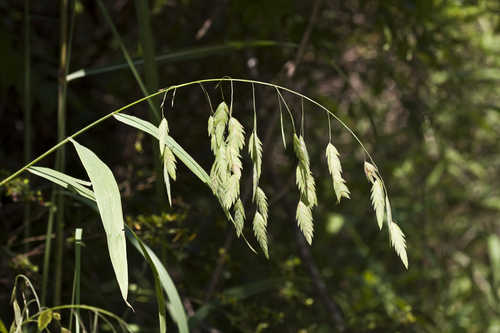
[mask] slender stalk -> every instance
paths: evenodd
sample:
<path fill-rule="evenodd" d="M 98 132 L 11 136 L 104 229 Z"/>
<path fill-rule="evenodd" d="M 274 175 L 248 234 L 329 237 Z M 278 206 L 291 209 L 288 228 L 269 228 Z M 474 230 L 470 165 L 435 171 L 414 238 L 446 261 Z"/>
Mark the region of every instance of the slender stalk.
<path fill-rule="evenodd" d="M 135 4 L 139 27 L 140 44 L 142 48 L 144 61 L 144 71 L 146 90 L 144 93 L 145 95 L 158 90 L 158 75 L 157 66 L 155 58 L 155 46 L 153 34 L 151 26 L 150 13 L 148 2 L 148 0 L 135 0 Z M 166 197 L 164 188 L 162 182 L 155 182 L 157 198 L 163 203 Z M 162 160 L 157 158 L 154 161 L 154 168 L 157 175 L 162 175 Z M 153 148 L 157 152 L 159 148 L 159 141 L 151 137 Z M 152 103 L 157 111 L 160 100 L 156 97 L 151 99 Z M 149 118 L 153 123 L 157 123 L 158 119 L 157 120 L 154 114 Z"/>
<path fill-rule="evenodd" d="M 144 62 L 144 70 L 146 89 L 149 92 L 153 92 L 158 90 L 158 77 L 157 66 L 155 58 L 155 46 L 152 29 L 151 28 L 150 12 L 147 0 L 135 0 L 135 4 L 139 27 L 140 43 L 142 47 Z M 159 105 L 157 98 L 153 98 L 154 104 Z"/>
<path fill-rule="evenodd" d="M 81 255 L 82 233 L 82 229 L 78 228 L 75 231 L 75 261 L 74 274 L 72 295 L 72 299 L 71 304 L 74 305 L 80 305 L 80 286 L 81 264 Z M 80 329 L 79 320 L 79 308 L 75 308 L 74 315 L 76 319 L 75 328 L 75 332 L 79 333 Z M 69 330 L 72 331 L 73 316 L 70 316 Z"/>
<path fill-rule="evenodd" d="M 278 42 L 271 40 L 253 40 L 249 41 L 233 41 L 220 45 L 207 46 L 166 53 L 155 57 L 156 63 L 163 62 L 169 63 L 173 62 L 197 59 L 230 51 L 238 51 L 247 48 L 273 47 L 278 46 L 286 48 L 295 48 L 298 46 L 294 43 Z M 68 82 L 86 77 L 115 71 L 129 68 L 129 63 L 121 63 L 94 68 L 80 69 L 68 74 L 66 78 Z M 144 65 L 145 59 L 137 59 L 131 62 L 136 66 Z"/>
<path fill-rule="evenodd" d="M 24 9 L 24 160 L 27 164 L 31 159 L 32 152 L 31 131 L 32 131 L 31 124 L 31 100 L 30 81 L 31 77 L 30 56 L 31 56 L 30 45 L 30 0 L 25 0 Z M 26 200 L 24 207 L 24 234 L 25 238 L 29 238 L 31 231 L 31 227 L 30 223 L 31 215 L 31 204 Z M 24 251 L 27 252 L 29 248 L 29 244 L 26 242 Z"/>
<path fill-rule="evenodd" d="M 373 165 L 377 166 L 371 155 L 362 142 L 352 129 L 343 121 L 338 116 L 315 100 L 291 89 L 278 85 L 272 83 L 246 79 L 220 78 L 214 79 L 205 79 L 188 82 L 168 87 L 169 88 L 162 89 L 152 94 L 137 100 L 111 112 L 88 125 L 61 141 L 33 160 L 0 182 L 0 186 L 5 184 L 17 176 L 31 166 L 35 164 L 49 155 L 65 144 L 70 140 L 84 133 L 90 129 L 116 114 L 128 109 L 135 105 L 147 100 L 153 97 L 175 89 L 179 89 L 185 87 L 202 83 L 229 81 L 245 83 L 252 83 L 279 89 L 305 99 L 306 100 L 329 114 L 343 126 L 359 144 Z"/>
<path fill-rule="evenodd" d="M 43 306 L 47 306 L 46 300 L 47 298 L 47 290 L 49 273 L 50 265 L 50 259 L 52 236 L 53 224 L 55 213 L 55 207 L 51 206 L 49 212 L 49 217 L 46 231 L 45 246 L 43 266 L 42 281 L 41 299 L 41 303 Z M 56 193 L 54 190 L 52 193 L 51 202 L 54 202 Z"/>
<path fill-rule="evenodd" d="M 123 54 L 141 90 L 146 97 L 148 94 L 147 89 L 140 76 L 120 36 L 106 8 L 101 0 L 96 0 L 99 6 L 108 25 L 109 25 L 116 40 L 119 44 Z M 147 99 L 151 109 L 153 116 L 158 124 L 160 120 L 160 114 L 157 108 L 151 99 Z"/>
<path fill-rule="evenodd" d="M 68 66 L 67 62 L 68 60 L 68 0 L 61 0 L 60 5 L 60 47 L 59 51 L 58 100 L 57 125 L 58 140 L 63 140 L 66 135 L 66 101 L 67 83 L 65 79 Z M 64 244 L 64 196 L 57 191 L 56 198 L 57 211 L 56 214 L 56 228 L 55 265 L 53 305 L 59 305 L 61 302 L 62 280 Z M 56 153 L 56 170 L 64 173 L 65 167 L 65 148 L 63 147 Z"/>

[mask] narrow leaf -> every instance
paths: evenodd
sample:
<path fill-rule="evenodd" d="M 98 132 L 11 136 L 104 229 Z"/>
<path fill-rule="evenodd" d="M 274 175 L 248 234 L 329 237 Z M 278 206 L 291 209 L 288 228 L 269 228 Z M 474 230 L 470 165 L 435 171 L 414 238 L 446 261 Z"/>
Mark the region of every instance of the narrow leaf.
<path fill-rule="evenodd" d="M 170 135 L 166 139 L 166 144 L 172 151 L 175 155 L 180 160 L 205 184 L 210 185 L 210 178 L 206 171 L 183 149 Z M 137 117 L 125 114 L 117 114 L 113 116 L 119 121 L 130 126 L 145 132 L 151 135 L 157 139 L 159 139 L 158 128 L 151 123 L 147 121 L 141 119 Z"/>
<path fill-rule="evenodd" d="M 158 270 L 144 244 L 131 229 L 127 227 L 126 233 L 128 238 L 130 234 L 135 238 L 136 242 L 140 247 L 141 253 L 148 263 L 152 271 L 155 285 L 155 292 L 157 301 L 158 309 L 159 323 L 159 327 L 160 333 L 166 333 L 166 312 L 165 301 L 161 283 L 159 275 Z"/>
<path fill-rule="evenodd" d="M 186 315 L 183 304 L 173 281 L 164 266 L 154 252 L 138 238 L 136 239 L 127 226 L 126 228 L 126 235 L 128 239 L 137 250 L 140 253 L 144 256 L 144 253 L 147 252 L 158 273 L 159 280 L 168 297 L 169 301 L 167 308 L 174 321 L 178 327 L 180 333 L 187 333 L 189 332 Z M 141 242 L 142 246 L 138 243 Z"/>
<path fill-rule="evenodd" d="M 93 192 L 88 188 L 81 184 L 89 186 L 91 183 L 86 181 L 75 178 L 55 170 L 49 168 L 43 167 L 29 167 L 28 171 L 36 175 L 46 179 L 52 182 L 69 190 L 71 190 L 77 194 L 89 199 L 95 201 L 95 197 Z"/>
<path fill-rule="evenodd" d="M 110 258 L 121 292 L 123 298 L 127 305 L 131 307 L 127 301 L 128 287 L 128 273 L 126 247 L 125 241 L 123 215 L 119 190 L 115 179 L 111 171 L 106 164 L 101 161 L 91 150 L 79 144 L 74 140 L 70 140 L 74 145 L 80 159 L 91 181 L 95 195 L 97 204 L 102 221 L 105 230 Z"/>

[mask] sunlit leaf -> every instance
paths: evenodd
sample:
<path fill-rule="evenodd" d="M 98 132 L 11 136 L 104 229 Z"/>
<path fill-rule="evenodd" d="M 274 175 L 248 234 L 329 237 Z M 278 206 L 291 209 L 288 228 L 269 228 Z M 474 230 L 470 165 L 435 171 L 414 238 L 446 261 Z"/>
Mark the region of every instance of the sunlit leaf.
<path fill-rule="evenodd" d="M 91 181 L 97 204 L 102 221 L 105 230 L 109 253 L 111 261 L 120 289 L 124 301 L 130 306 L 127 301 L 128 287 L 128 272 L 123 215 L 119 190 L 115 179 L 109 167 L 98 158 L 92 151 L 76 142 L 75 140 L 70 140 L 74 145 L 80 159 Z"/>

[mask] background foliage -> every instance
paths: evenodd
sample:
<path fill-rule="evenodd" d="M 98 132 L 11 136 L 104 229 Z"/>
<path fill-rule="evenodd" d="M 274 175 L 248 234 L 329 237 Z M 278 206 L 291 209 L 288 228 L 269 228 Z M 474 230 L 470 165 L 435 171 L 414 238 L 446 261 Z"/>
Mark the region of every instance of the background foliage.
<path fill-rule="evenodd" d="M 208 189 L 182 165 L 178 166 L 176 182 L 172 184 L 173 207 L 156 187 L 163 176 L 155 170 L 155 148 L 149 138 L 110 119 L 78 139 L 102 158 L 112 169 L 119 183 L 127 224 L 159 254 L 177 286 L 193 327 L 203 332 L 216 329 L 222 332 L 330 332 L 339 329 L 338 317 L 353 332 L 500 332 L 500 249 L 498 243 L 500 102 L 498 98 L 500 7 L 496 1 L 421 0 L 409 1 L 249 1 L 149 0 L 152 45 L 139 27 L 145 16 L 133 1 L 111 1 L 104 4 L 132 58 L 147 58 L 148 48 L 158 55 L 172 55 L 156 63 L 157 87 L 148 65 L 138 67 L 150 91 L 173 84 L 227 75 L 280 83 L 318 99 L 354 128 L 375 157 L 388 188 L 395 218 L 406 233 L 410 267 L 406 272 L 389 245 L 386 232 L 379 232 L 370 203 L 370 189 L 363 172 L 363 154 L 354 140 L 337 124 L 333 125 L 332 139 L 339 150 L 351 198 L 337 205 L 324 155 L 329 136 L 325 114 L 305 104 L 305 137 L 317 183 L 319 206 L 315 210 L 315 239 L 310 249 L 298 235 L 295 219 L 295 161 L 292 149 L 283 150 L 279 126 L 278 105 L 274 90 L 256 87 L 258 124 L 264 150 L 261 183 L 270 203 L 268 228 L 270 259 L 251 253 L 243 241 L 234 239 L 234 232 Z M 81 303 L 103 307 L 121 316 L 140 331 L 154 330 L 157 324 L 153 279 L 146 262 L 135 252 L 129 250 L 130 298 L 136 312 L 130 312 L 123 303 L 105 252 L 105 238 L 97 215 L 76 199 L 66 199 L 62 303 L 70 303 L 73 274 L 73 229 L 83 228 Z M 40 289 L 46 225 L 51 200 L 49 183 L 25 174 L 0 189 L 1 250 L 0 273 L 0 320 L 11 322 L 10 293 L 15 275 L 22 272 Z M 2 0 L 0 30 L 0 166 L 5 177 L 23 164 L 24 123 L 23 2 Z M 33 157 L 43 152 L 57 141 L 58 32 L 60 13 L 58 1 L 31 2 L 31 88 Z M 128 67 L 121 69 L 70 80 L 67 93 L 67 134 L 111 111 L 143 95 Z M 118 42 L 95 1 L 76 1 L 69 72 L 99 68 L 125 62 Z M 198 86 L 177 91 L 174 107 L 167 110 L 171 134 L 207 171 L 213 161 L 206 126 L 210 108 Z M 252 126 L 251 86 L 235 85 L 234 113 L 250 133 Z M 66 172 L 83 179 L 85 174 L 73 150 L 67 150 Z M 23 228 L 23 206 L 31 201 L 31 236 L 26 238 Z M 243 185 L 251 189 L 251 161 L 245 156 Z M 134 107 L 132 114 L 150 119 L 147 102 Z M 300 100 L 287 95 L 297 122 L 300 118 Z M 221 102 L 221 93 L 212 85 L 206 87 L 214 103 Z M 249 223 L 244 230 L 255 246 Z M 279 44 L 253 43 L 257 40 L 275 41 Z M 51 157 L 40 164 L 53 167 Z"/>

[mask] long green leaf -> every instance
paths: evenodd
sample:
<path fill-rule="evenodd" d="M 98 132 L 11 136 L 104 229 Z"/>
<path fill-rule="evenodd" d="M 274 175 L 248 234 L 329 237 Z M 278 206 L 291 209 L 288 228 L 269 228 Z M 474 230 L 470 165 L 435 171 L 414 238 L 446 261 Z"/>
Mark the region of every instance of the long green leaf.
<path fill-rule="evenodd" d="M 78 155 L 92 183 L 98 208 L 100 213 L 103 225 L 105 230 L 110 258 L 120 289 L 123 298 L 127 305 L 131 307 L 127 301 L 128 287 L 128 270 L 123 215 L 119 190 L 115 179 L 109 167 L 104 163 L 90 150 L 71 139 L 71 141 L 74 145 Z"/>
<path fill-rule="evenodd" d="M 155 285 L 155 290 L 157 299 L 158 307 L 159 323 L 160 333 L 166 333 L 166 316 L 165 301 L 161 283 L 159 275 L 158 270 L 151 257 L 146 249 L 146 246 L 131 229 L 127 225 L 126 230 L 126 236 L 130 239 L 130 234 L 135 241 L 134 245 L 137 249 L 136 243 L 140 246 L 140 251 L 149 264 L 153 274 Z"/>
<path fill-rule="evenodd" d="M 171 316 L 175 321 L 180 333 L 188 333 L 189 331 L 187 321 L 187 317 L 180 297 L 174 283 L 173 282 L 167 271 L 159 259 L 153 251 L 132 233 L 128 226 L 126 229 L 126 236 L 130 242 L 144 257 L 147 252 L 153 265 L 157 271 L 159 280 L 169 299 L 169 303 L 167 307 Z"/>
<path fill-rule="evenodd" d="M 224 44 L 205 47 L 198 47 L 164 54 L 155 57 L 155 61 L 170 63 L 170 62 L 183 61 L 201 58 L 229 51 L 237 51 L 245 48 L 264 47 L 280 46 L 282 47 L 293 48 L 297 47 L 297 44 L 291 43 L 282 43 L 270 40 L 257 40 L 253 41 L 235 41 Z M 86 77 L 129 68 L 129 64 L 124 63 L 95 68 L 85 69 L 78 70 L 67 75 L 66 78 L 67 82 Z M 144 59 L 137 59 L 133 61 L 133 65 L 144 65 Z"/>
<path fill-rule="evenodd" d="M 167 136 L 166 140 L 166 144 L 179 159 L 205 184 L 210 184 L 210 177 L 200 165 L 170 136 Z M 137 117 L 125 114 L 117 114 L 113 116 L 117 119 L 117 120 L 130 126 L 145 132 L 151 135 L 157 139 L 159 139 L 159 135 L 158 128 L 151 123 Z"/>
<path fill-rule="evenodd" d="M 72 191 L 84 197 L 95 201 L 95 197 L 93 192 L 89 189 L 83 185 L 91 186 L 91 183 L 86 181 L 75 178 L 50 168 L 42 167 L 29 167 L 28 171 L 36 175 L 46 179 L 54 183 Z"/>

